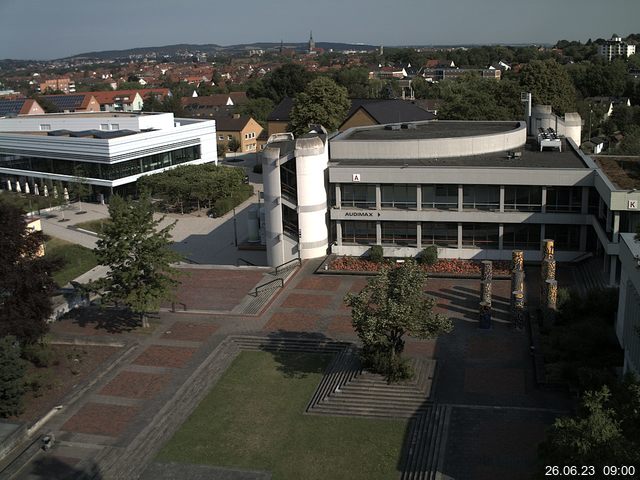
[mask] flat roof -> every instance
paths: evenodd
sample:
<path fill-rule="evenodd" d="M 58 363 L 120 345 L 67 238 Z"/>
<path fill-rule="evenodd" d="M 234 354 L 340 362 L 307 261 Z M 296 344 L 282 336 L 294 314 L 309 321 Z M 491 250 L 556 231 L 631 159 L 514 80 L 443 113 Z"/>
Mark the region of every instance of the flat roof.
<path fill-rule="evenodd" d="M 434 121 L 424 121 L 417 123 L 412 122 L 397 124 L 401 128 L 393 130 L 387 125 L 380 127 L 369 127 L 348 132 L 344 136 L 340 136 L 340 140 L 350 141 L 393 140 L 405 140 L 451 138 L 468 137 L 504 133 L 516 130 L 520 127 L 520 122 L 516 121 L 502 122 L 456 121 L 448 121 L 436 120 Z"/>
<path fill-rule="evenodd" d="M 622 190 L 631 189 L 640 189 L 640 156 L 593 156 L 599 166 L 615 187 Z"/>
<path fill-rule="evenodd" d="M 505 168 L 576 169 L 589 168 L 578 152 L 571 147 L 566 140 L 562 138 L 562 151 L 546 149 L 540 153 L 537 141 L 533 138 L 529 138 L 524 146 L 514 150 L 522 155 L 511 158 L 506 152 L 500 152 L 477 155 L 441 158 L 383 159 L 337 159 L 330 156 L 330 164 L 347 166 L 351 165 L 358 166 L 385 167 L 419 166 L 432 167 L 482 167 Z M 468 133 L 469 129 L 464 130 Z"/>

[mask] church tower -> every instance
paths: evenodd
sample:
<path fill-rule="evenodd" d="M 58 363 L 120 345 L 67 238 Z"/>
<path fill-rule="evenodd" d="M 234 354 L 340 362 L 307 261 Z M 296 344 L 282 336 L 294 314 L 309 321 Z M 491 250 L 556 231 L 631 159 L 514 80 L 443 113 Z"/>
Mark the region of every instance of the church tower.
<path fill-rule="evenodd" d="M 313 38 L 312 31 L 310 31 L 310 36 L 308 44 L 308 53 L 314 53 L 315 51 L 315 42 Z"/>

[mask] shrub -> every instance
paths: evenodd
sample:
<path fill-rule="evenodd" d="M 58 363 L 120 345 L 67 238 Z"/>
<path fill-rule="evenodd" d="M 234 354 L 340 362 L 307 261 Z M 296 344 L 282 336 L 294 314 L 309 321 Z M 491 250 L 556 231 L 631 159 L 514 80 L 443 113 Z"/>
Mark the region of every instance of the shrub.
<path fill-rule="evenodd" d="M 420 264 L 432 265 L 436 264 L 438 260 L 438 250 L 435 245 L 431 245 L 423 249 L 418 259 Z"/>
<path fill-rule="evenodd" d="M 221 217 L 246 200 L 253 195 L 253 187 L 250 185 L 243 184 L 230 196 L 220 198 L 214 202 L 213 208 L 208 212 L 215 217 Z"/>
<path fill-rule="evenodd" d="M 22 413 L 22 398 L 24 394 L 24 382 L 23 378 L 26 370 L 26 362 L 20 358 L 20 347 L 14 336 L 6 336 L 0 340 L 0 417 L 5 418 L 12 415 L 16 415 Z"/>
<path fill-rule="evenodd" d="M 373 245 L 370 249 L 369 253 L 369 257 L 371 261 L 378 263 L 382 262 L 384 258 L 384 255 L 382 246 L 378 245 Z"/>
<path fill-rule="evenodd" d="M 22 352 L 23 358 L 29 361 L 35 366 L 39 368 L 45 368 L 50 366 L 53 361 L 54 353 L 46 344 L 35 343 L 37 344 L 33 344 L 25 345 Z"/>

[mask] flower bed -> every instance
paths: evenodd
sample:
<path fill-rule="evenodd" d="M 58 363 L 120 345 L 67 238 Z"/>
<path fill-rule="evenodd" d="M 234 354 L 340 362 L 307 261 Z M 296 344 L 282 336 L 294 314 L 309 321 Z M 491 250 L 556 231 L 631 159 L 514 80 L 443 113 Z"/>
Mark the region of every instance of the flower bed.
<path fill-rule="evenodd" d="M 440 259 L 433 265 L 421 265 L 426 272 L 436 274 L 467 275 L 480 275 L 481 271 L 481 262 L 472 260 L 448 259 Z M 329 264 L 329 270 L 338 271 L 363 272 L 378 272 L 384 266 L 396 266 L 400 264 L 385 258 L 384 262 L 378 263 L 364 258 L 348 256 L 334 258 Z M 510 272 L 510 263 L 507 261 L 493 261 L 493 275 L 504 275 L 508 276 Z"/>

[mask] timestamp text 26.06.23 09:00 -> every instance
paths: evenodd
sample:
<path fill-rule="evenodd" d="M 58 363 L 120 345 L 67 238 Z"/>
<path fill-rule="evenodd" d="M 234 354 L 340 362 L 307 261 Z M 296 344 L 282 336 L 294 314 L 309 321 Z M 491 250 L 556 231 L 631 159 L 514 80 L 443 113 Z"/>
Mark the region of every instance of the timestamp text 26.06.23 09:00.
<path fill-rule="evenodd" d="M 581 476 L 590 477 L 595 477 L 596 475 L 606 477 L 631 478 L 635 478 L 636 470 L 635 466 L 631 465 L 613 466 L 608 466 L 598 467 L 587 465 L 580 466 L 570 465 L 558 466 L 560 465 L 547 465 L 545 468 L 545 476 L 560 477 L 577 477 Z"/>

